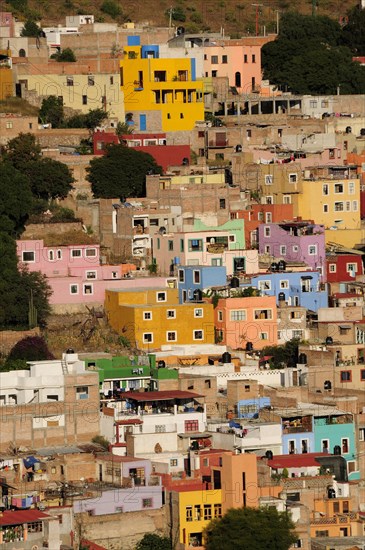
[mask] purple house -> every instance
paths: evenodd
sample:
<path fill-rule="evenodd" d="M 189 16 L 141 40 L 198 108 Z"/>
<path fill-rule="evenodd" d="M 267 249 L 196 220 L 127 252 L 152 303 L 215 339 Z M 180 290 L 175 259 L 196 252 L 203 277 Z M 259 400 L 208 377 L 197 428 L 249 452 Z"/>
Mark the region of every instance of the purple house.
<path fill-rule="evenodd" d="M 322 276 L 321 280 L 325 282 L 326 276 L 325 231 L 324 226 L 307 221 L 292 221 L 288 222 L 264 224 L 259 225 L 259 250 L 260 254 L 266 254 L 272 256 L 273 260 L 282 259 L 288 262 L 303 262 L 312 269 L 320 271 Z"/>

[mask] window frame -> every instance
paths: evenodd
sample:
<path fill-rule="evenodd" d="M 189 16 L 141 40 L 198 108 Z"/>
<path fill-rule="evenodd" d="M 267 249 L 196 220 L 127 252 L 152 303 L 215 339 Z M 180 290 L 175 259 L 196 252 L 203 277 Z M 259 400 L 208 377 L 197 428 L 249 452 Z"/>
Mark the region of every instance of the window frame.
<path fill-rule="evenodd" d="M 177 331 L 175 330 L 168 330 L 170 331 L 166 331 L 166 342 L 170 343 L 171 342 L 177 342 Z M 174 338 L 172 339 L 169 338 L 169 335 L 174 335 Z"/>
<path fill-rule="evenodd" d="M 35 263 L 36 261 L 36 256 L 35 251 L 22 251 L 22 262 L 25 263 Z M 33 255 L 33 259 L 29 260 L 24 259 L 24 255 L 27 254 L 31 254 Z"/>
<path fill-rule="evenodd" d="M 154 333 L 152 332 L 146 332 L 142 333 L 142 340 L 143 344 L 152 344 L 154 341 Z M 146 336 L 149 335 L 151 336 L 151 339 L 146 339 Z"/>
<path fill-rule="evenodd" d="M 204 330 L 202 329 L 194 329 L 193 332 L 193 340 L 196 341 L 204 341 Z M 201 337 L 199 338 L 196 337 L 196 333 L 199 332 L 201 333 Z"/>

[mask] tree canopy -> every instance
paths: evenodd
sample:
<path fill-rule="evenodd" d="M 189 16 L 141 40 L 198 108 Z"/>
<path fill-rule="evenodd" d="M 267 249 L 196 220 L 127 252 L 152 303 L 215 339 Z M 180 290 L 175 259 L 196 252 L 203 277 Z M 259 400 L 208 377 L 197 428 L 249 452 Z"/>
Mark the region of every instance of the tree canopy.
<path fill-rule="evenodd" d="M 23 28 L 21 32 L 21 36 L 24 37 L 39 37 L 42 31 L 35 21 L 31 20 L 27 20 L 25 23 Z"/>
<path fill-rule="evenodd" d="M 88 173 L 87 179 L 92 185 L 92 190 L 95 197 L 100 198 L 119 198 L 124 200 L 128 197 L 139 197 L 144 196 L 145 190 L 145 180 L 147 174 L 161 174 L 163 169 L 159 166 L 151 155 L 120 145 L 113 144 L 107 147 L 105 156 L 90 161 L 90 165 L 87 169 Z"/>
<path fill-rule="evenodd" d="M 43 99 L 41 107 L 39 113 L 39 118 L 43 124 L 51 124 L 53 128 L 57 128 L 61 127 L 64 119 L 63 99 L 53 95 Z"/>
<path fill-rule="evenodd" d="M 365 68 L 352 61 L 352 52 L 345 44 L 345 34 L 338 22 L 324 16 L 306 16 L 290 12 L 282 15 L 280 34 L 276 40 L 265 45 L 262 49 L 262 63 L 265 77 L 272 83 L 299 94 L 336 94 L 338 86 L 342 94 L 364 93 L 365 87 Z"/>
<path fill-rule="evenodd" d="M 298 539 L 294 531 L 294 525 L 289 516 L 286 512 L 279 512 L 274 508 L 246 508 L 230 509 L 221 519 L 214 519 L 205 530 L 206 542 L 205 546 L 207 550 L 268 550 L 288 550 L 293 543 Z"/>
<path fill-rule="evenodd" d="M 154 533 L 149 533 L 144 535 L 144 536 L 139 542 L 136 547 L 136 550 L 172 550 L 170 539 L 159 535 Z"/>
<path fill-rule="evenodd" d="M 298 360 L 298 349 L 300 340 L 295 338 L 288 341 L 283 345 L 273 346 L 267 346 L 263 348 L 262 353 L 263 356 L 270 356 L 270 364 L 272 368 L 296 367 Z"/>
<path fill-rule="evenodd" d="M 0 231 L 13 236 L 18 236 L 23 229 L 31 209 L 32 205 L 32 195 L 28 177 L 17 170 L 8 162 L 0 162 Z"/>
<path fill-rule="evenodd" d="M 365 56 L 365 37 L 364 33 L 365 25 L 365 9 L 361 9 L 360 6 L 356 6 L 350 10 L 348 14 L 348 20 L 345 26 L 343 27 L 341 40 L 343 44 L 349 48 L 355 56 Z"/>
<path fill-rule="evenodd" d="M 65 49 L 52 55 L 51 58 L 56 60 L 58 62 L 76 62 L 77 60 L 75 55 L 72 49 L 70 48 L 65 48 Z"/>

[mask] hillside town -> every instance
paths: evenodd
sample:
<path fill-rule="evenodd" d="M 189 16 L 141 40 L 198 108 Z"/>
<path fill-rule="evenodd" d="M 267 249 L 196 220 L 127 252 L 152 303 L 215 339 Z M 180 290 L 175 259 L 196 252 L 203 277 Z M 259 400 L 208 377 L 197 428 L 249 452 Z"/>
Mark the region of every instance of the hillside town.
<path fill-rule="evenodd" d="M 275 33 L 260 28 L 257 8 L 255 32 L 239 37 L 211 31 L 187 32 L 172 7 L 165 28 L 138 22 L 100 21 L 79 9 L 50 27 L 15 15 L 11 2 L 1 3 L 0 22 L 0 285 L 0 549 L 8 550 L 216 550 L 245 549 L 365 550 L 365 87 L 353 93 L 344 79 L 329 93 L 301 93 L 290 84 L 281 85 L 267 77 L 268 60 L 290 21 L 277 12 Z M 233 511 L 252 511 L 288 521 L 288 542 L 228 544 L 224 534 L 218 543 L 214 532 Z M 359 47 L 349 62 L 348 78 L 365 70 L 365 56 Z M 260 526 L 253 533 L 242 530 L 242 539 L 260 538 Z M 365 14 L 365 0 L 354 9 Z"/>

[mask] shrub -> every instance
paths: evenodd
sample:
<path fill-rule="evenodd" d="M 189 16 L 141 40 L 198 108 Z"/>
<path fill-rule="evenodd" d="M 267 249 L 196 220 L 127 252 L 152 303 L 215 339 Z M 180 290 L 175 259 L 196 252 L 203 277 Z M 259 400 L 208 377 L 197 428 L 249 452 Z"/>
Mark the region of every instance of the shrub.
<path fill-rule="evenodd" d="M 19 341 L 11 350 L 7 358 L 5 365 L 9 364 L 12 362 L 21 360 L 22 361 L 32 361 L 51 360 L 55 358 L 48 348 L 47 344 L 43 337 L 39 336 L 30 336 L 32 337 L 27 337 Z"/>

